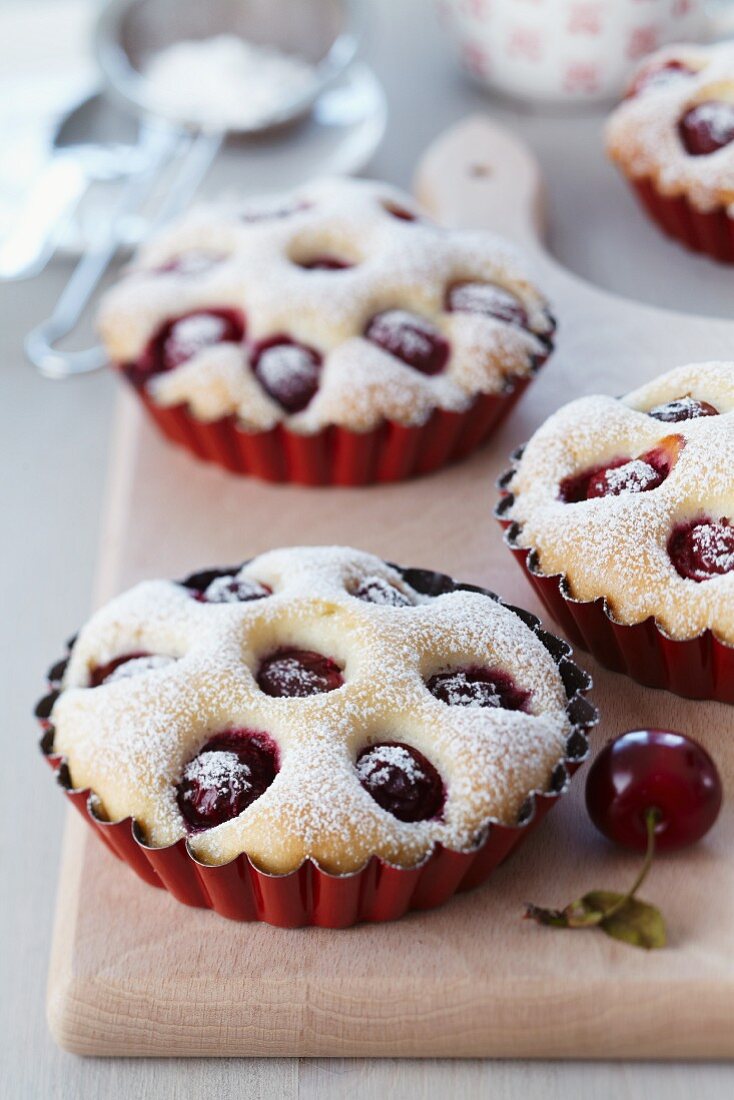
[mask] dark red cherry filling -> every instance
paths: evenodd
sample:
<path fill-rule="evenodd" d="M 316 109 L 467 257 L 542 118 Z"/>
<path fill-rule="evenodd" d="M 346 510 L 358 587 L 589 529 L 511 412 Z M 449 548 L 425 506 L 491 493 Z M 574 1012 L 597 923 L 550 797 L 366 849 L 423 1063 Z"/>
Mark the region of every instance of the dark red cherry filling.
<path fill-rule="evenodd" d="M 434 675 L 428 680 L 426 686 L 433 696 L 449 706 L 466 706 L 500 708 L 512 710 L 524 710 L 531 693 L 518 687 L 511 675 L 500 670 L 477 667 L 459 668 Z"/>
<path fill-rule="evenodd" d="M 668 86 L 689 78 L 693 75 L 693 70 L 682 61 L 671 59 L 662 65 L 652 66 L 644 70 L 638 75 L 628 93 L 628 98 L 634 97 L 643 92 Z"/>
<path fill-rule="evenodd" d="M 263 341 L 254 353 L 252 363 L 254 372 L 260 383 L 269 395 L 289 413 L 301 412 L 310 402 L 318 390 L 322 361 L 321 356 L 313 349 L 282 336 Z"/>
<path fill-rule="evenodd" d="M 405 207 L 397 203 L 388 201 L 383 204 L 384 210 L 393 217 L 406 222 L 414 222 L 418 220 L 417 215 Z"/>
<path fill-rule="evenodd" d="M 332 255 L 324 254 L 315 257 L 307 261 L 298 262 L 298 266 L 306 270 L 319 271 L 334 271 L 343 270 L 351 268 L 353 264 L 346 260 Z"/>
<path fill-rule="evenodd" d="M 439 817 L 445 800 L 445 790 L 440 776 L 431 763 L 417 750 L 407 745 L 394 742 L 387 742 L 362 749 L 356 763 L 357 776 L 362 786 L 382 808 L 403 822 L 415 822 Z"/>
<path fill-rule="evenodd" d="M 190 277 L 206 273 L 218 264 L 225 258 L 222 254 L 211 252 L 201 249 L 192 249 L 173 257 L 154 270 L 158 274 L 174 273 L 181 276 Z"/>
<path fill-rule="evenodd" d="M 496 284 L 483 282 L 464 282 L 455 284 L 448 290 L 446 306 L 449 311 L 475 313 L 490 317 L 526 328 L 528 327 L 528 318 L 526 310 L 515 294 Z"/>
<path fill-rule="evenodd" d="M 306 697 L 335 690 L 342 686 L 344 682 L 341 668 L 334 660 L 316 652 L 303 650 L 294 647 L 280 649 L 263 660 L 257 674 L 257 683 L 264 693 L 272 697 Z"/>
<path fill-rule="evenodd" d="M 210 603 L 231 603 L 246 602 L 264 598 L 272 594 L 272 589 L 256 581 L 232 575 L 221 575 L 212 579 L 205 589 L 193 593 L 195 598 L 201 602 Z"/>
<path fill-rule="evenodd" d="M 266 733 L 236 729 L 216 734 L 185 767 L 177 791 L 177 800 L 180 811 L 191 828 L 197 830 L 212 828 L 239 815 L 264 793 L 273 781 L 278 770 L 278 754 L 276 745 Z"/>
<path fill-rule="evenodd" d="M 363 601 L 375 604 L 395 607 L 412 606 L 412 601 L 402 591 L 380 576 L 375 575 L 363 578 L 357 587 L 353 590 L 352 594 Z"/>
<path fill-rule="evenodd" d="M 162 667 L 173 662 L 176 658 L 153 654 L 143 651 L 136 651 L 116 658 L 100 666 L 95 666 L 90 670 L 89 679 L 89 687 L 97 687 L 106 683 L 113 682 Z"/>
<path fill-rule="evenodd" d="M 675 568 L 679 575 L 697 582 L 702 582 L 717 576 L 726 574 L 734 570 L 734 529 L 728 518 L 722 518 L 717 521 L 704 518 L 676 526 L 668 540 L 668 553 Z"/>
<path fill-rule="evenodd" d="M 364 334 L 367 339 L 415 370 L 427 375 L 435 375 L 444 369 L 449 356 L 449 344 L 432 323 L 423 317 L 404 310 L 395 309 L 376 314 L 368 324 Z"/>
<path fill-rule="evenodd" d="M 222 343 L 238 343 L 242 341 L 245 329 L 243 315 L 237 311 L 228 309 L 217 309 L 193 312 L 167 322 L 152 340 L 139 364 L 138 371 L 144 376 L 173 370 L 207 348 Z"/>
<path fill-rule="evenodd" d="M 653 408 L 647 412 L 649 416 L 663 422 L 675 423 L 698 418 L 718 415 L 718 410 L 710 404 L 704 401 L 700 401 L 690 396 L 685 396 Z"/>
<path fill-rule="evenodd" d="M 680 138 L 687 152 L 693 156 L 703 156 L 713 154 L 734 141 L 734 103 L 715 100 L 711 100 L 700 103 L 691 109 L 681 118 L 679 125 Z"/>
<path fill-rule="evenodd" d="M 683 442 L 675 437 L 671 437 L 676 442 L 669 445 L 661 445 L 635 459 L 619 458 L 604 466 L 591 469 L 565 479 L 561 482 L 559 495 L 561 500 L 569 504 L 600 497 L 650 491 L 663 483 L 669 474 Z"/>

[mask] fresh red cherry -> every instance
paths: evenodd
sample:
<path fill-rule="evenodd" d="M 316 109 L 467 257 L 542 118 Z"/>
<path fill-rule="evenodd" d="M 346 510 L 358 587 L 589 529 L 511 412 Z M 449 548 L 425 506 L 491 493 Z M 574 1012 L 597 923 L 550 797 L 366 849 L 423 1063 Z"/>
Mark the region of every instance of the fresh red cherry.
<path fill-rule="evenodd" d="M 431 322 L 417 314 L 394 308 L 378 314 L 371 319 L 365 330 L 365 338 L 422 374 L 434 375 L 442 371 L 449 357 L 449 344 Z"/>
<path fill-rule="evenodd" d="M 357 759 L 356 767 L 358 779 L 364 788 L 382 808 L 405 823 L 432 819 L 439 816 L 445 800 L 445 791 L 439 774 L 430 762 L 417 750 L 407 745 L 394 742 L 387 742 L 363 749 Z"/>
<path fill-rule="evenodd" d="M 318 389 L 322 360 L 318 352 L 287 337 L 275 337 L 261 343 L 253 355 L 252 363 L 254 372 L 260 383 L 269 395 L 289 413 L 301 412 L 311 401 Z"/>
<path fill-rule="evenodd" d="M 348 269 L 353 266 L 350 262 L 335 256 L 325 254 L 317 256 L 310 260 L 298 263 L 298 266 L 306 270 L 329 271 L 335 271 Z"/>
<path fill-rule="evenodd" d="M 643 863 L 633 883 L 625 893 L 595 888 L 559 910 L 530 905 L 526 909 L 526 916 L 545 926 L 570 929 L 598 928 L 616 940 L 647 949 L 665 947 L 667 936 L 665 921 L 656 907 L 638 898 L 638 892 L 650 871 L 656 850 L 674 850 L 698 841 L 709 831 L 718 816 L 722 799 L 722 786 L 716 766 L 706 751 L 690 737 L 671 731 L 654 729 L 630 731 L 609 742 L 600 752 L 589 771 L 586 787 L 586 806 L 592 821 L 607 838 L 625 847 L 646 853 Z"/>
<path fill-rule="evenodd" d="M 676 525 L 668 541 L 668 553 L 675 568 L 679 575 L 697 582 L 702 582 L 717 576 L 726 574 L 734 570 L 734 528 L 727 517 L 716 520 L 702 518 L 691 522 Z"/>
<path fill-rule="evenodd" d="M 476 313 L 525 328 L 528 328 L 528 315 L 524 307 L 515 294 L 496 284 L 483 282 L 465 282 L 456 284 L 448 290 L 446 306 L 449 311 Z"/>
<path fill-rule="evenodd" d="M 164 655 L 153 654 L 143 651 L 135 651 L 115 658 L 101 666 L 95 666 L 90 670 L 89 679 L 89 686 L 94 688 L 107 683 L 116 682 L 152 670 L 165 667 L 174 662 L 175 658 Z"/>
<path fill-rule="evenodd" d="M 264 693 L 272 697 L 305 697 L 335 690 L 342 686 L 344 682 L 341 668 L 335 661 L 321 654 L 296 648 L 281 648 L 263 660 L 257 674 L 257 681 L 260 688 Z"/>
<path fill-rule="evenodd" d="M 641 72 L 634 81 L 628 93 L 628 98 L 632 98 L 644 92 L 669 86 L 690 78 L 693 74 L 693 70 L 682 61 L 671 59 L 663 64 L 651 66 Z"/>
<path fill-rule="evenodd" d="M 664 730 L 652 729 L 628 732 L 608 743 L 599 753 L 588 774 L 586 786 L 586 806 L 592 821 L 606 837 L 625 847 L 645 852 L 648 844 L 647 813 L 654 810 L 655 819 L 654 832 L 655 847 L 660 850 L 673 850 L 696 842 L 708 832 L 716 820 L 722 802 L 722 786 L 716 766 L 709 755 L 697 742 L 682 734 Z"/>
<path fill-rule="evenodd" d="M 669 456 L 663 451 L 656 449 L 636 459 L 612 464 L 596 474 L 589 481 L 587 492 L 587 499 L 627 493 L 638 493 L 648 491 L 658 487 L 666 478 L 670 470 Z"/>
<path fill-rule="evenodd" d="M 180 811 L 191 828 L 197 830 L 212 828 L 239 815 L 267 790 L 278 772 L 278 754 L 276 745 L 267 734 L 241 729 L 235 729 L 216 734 L 184 768 L 182 779 L 177 788 L 177 800 Z"/>
<path fill-rule="evenodd" d="M 524 710 L 531 693 L 518 687 L 511 675 L 500 670 L 477 667 L 470 667 L 462 669 L 453 669 L 447 672 L 434 675 L 427 681 L 427 688 L 435 698 L 450 706 L 465 706 L 501 708 L 512 710 Z"/>
<path fill-rule="evenodd" d="M 205 589 L 194 593 L 195 598 L 201 602 L 216 604 L 246 602 L 261 599 L 270 595 L 272 591 L 269 587 L 247 578 L 230 575 L 222 575 L 212 579 Z"/>
<path fill-rule="evenodd" d="M 200 249 L 191 249 L 170 259 L 154 270 L 158 274 L 174 273 L 181 276 L 190 277 L 206 273 L 218 264 L 224 259 L 224 255 Z"/>
<path fill-rule="evenodd" d="M 700 103 L 686 112 L 679 124 L 679 133 L 684 146 L 689 155 L 696 156 L 711 155 L 734 141 L 734 103 L 713 100 Z"/>
<path fill-rule="evenodd" d="M 140 364 L 140 372 L 145 375 L 173 370 L 207 348 L 222 343 L 240 343 L 244 335 L 244 320 L 241 313 L 228 309 L 218 309 L 193 312 L 167 322 L 152 340 Z"/>
<path fill-rule="evenodd" d="M 397 607 L 412 606 L 412 601 L 399 589 L 380 576 L 374 575 L 363 578 L 352 594 L 363 601 L 381 605 Z"/>
<path fill-rule="evenodd" d="M 707 402 L 698 400 L 688 395 L 654 407 L 649 411 L 647 415 L 660 421 L 674 423 L 693 419 L 718 415 L 718 410 L 712 405 Z"/>

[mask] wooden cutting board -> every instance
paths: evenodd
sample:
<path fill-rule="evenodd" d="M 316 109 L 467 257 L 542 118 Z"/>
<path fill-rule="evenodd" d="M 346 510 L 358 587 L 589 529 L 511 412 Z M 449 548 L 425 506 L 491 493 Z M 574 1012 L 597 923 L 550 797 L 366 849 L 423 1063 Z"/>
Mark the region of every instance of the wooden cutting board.
<path fill-rule="evenodd" d="M 703 844 L 657 862 L 643 895 L 662 906 L 669 923 L 670 946 L 649 954 L 611 941 L 600 933 L 544 930 L 522 920 L 524 901 L 561 905 L 591 887 L 623 888 L 635 874 L 636 861 L 595 834 L 583 811 L 583 776 L 538 832 L 485 886 L 433 912 L 410 915 L 395 924 L 334 931 L 315 929 L 284 931 L 263 925 L 232 923 L 208 911 L 185 909 L 165 893 L 146 886 L 109 855 L 70 809 L 65 841 L 48 996 L 49 1023 L 60 1045 L 79 1053 L 124 1055 L 479 1056 L 566 1058 L 731 1057 L 734 1051 L 734 710 L 721 705 L 687 702 L 601 670 L 583 654 L 577 656 L 593 671 L 603 722 L 594 736 L 595 745 L 629 727 L 669 725 L 700 737 L 718 761 L 728 793 L 720 822 Z M 210 469 L 163 443 L 143 421 L 131 397 L 120 397 L 97 594 L 100 601 L 146 576 L 181 576 L 201 565 L 235 562 L 279 544 L 335 542 L 357 545 L 400 563 L 436 568 L 495 589 L 513 602 L 539 610 L 492 517 L 495 477 L 505 468 L 508 454 L 558 405 L 585 392 L 621 393 L 664 369 L 696 359 L 733 357 L 734 324 L 664 313 L 601 293 L 561 269 L 541 248 L 541 186 L 536 165 L 526 150 L 481 117 L 460 124 L 431 147 L 418 173 L 417 193 L 446 225 L 496 228 L 529 247 L 560 321 L 559 350 L 491 445 L 460 466 L 414 483 L 362 490 L 310 490 L 268 486 Z"/>

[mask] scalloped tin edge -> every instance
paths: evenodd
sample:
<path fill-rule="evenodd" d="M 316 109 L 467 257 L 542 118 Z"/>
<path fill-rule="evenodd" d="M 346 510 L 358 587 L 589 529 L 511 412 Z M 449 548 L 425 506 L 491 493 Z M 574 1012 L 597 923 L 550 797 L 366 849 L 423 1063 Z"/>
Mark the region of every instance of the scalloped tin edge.
<path fill-rule="evenodd" d="M 558 665 L 567 695 L 567 711 L 572 725 L 565 756 L 557 763 L 547 791 L 531 790 L 514 827 L 490 820 L 482 829 L 472 850 L 454 851 L 437 844 L 416 867 L 402 868 L 374 856 L 361 868 L 345 874 L 330 874 L 309 858 L 289 874 L 275 875 L 260 870 L 244 852 L 228 863 L 214 866 L 201 863 L 190 851 L 186 837 L 162 849 L 146 845 L 142 830 L 132 818 L 111 822 L 98 816 L 96 795 L 88 789 L 73 789 L 66 760 L 53 752 L 53 731 L 49 714 L 58 695 L 66 661 L 59 661 L 49 672 L 50 691 L 38 703 L 35 713 L 44 731 L 40 746 L 65 794 L 114 855 L 128 863 L 145 882 L 165 889 L 188 906 L 211 908 L 224 917 L 241 921 L 259 920 L 281 927 L 317 926 L 341 929 L 362 921 L 376 922 L 397 919 L 410 909 L 431 909 L 448 900 L 453 894 L 481 884 L 531 832 L 568 789 L 573 774 L 589 755 L 587 731 L 598 722 L 598 711 L 584 695 L 593 687 L 590 676 L 571 660 L 569 644 L 544 630 L 535 615 L 505 603 L 492 591 L 454 581 L 444 574 L 395 566 L 411 586 L 427 595 L 459 590 L 481 592 L 517 613 L 544 645 Z M 197 587 L 225 569 L 193 573 L 181 583 Z"/>
<path fill-rule="evenodd" d="M 734 264 L 734 222 L 725 205 L 721 205 L 709 211 L 700 210 L 683 194 L 668 196 L 659 191 L 653 177 L 648 176 L 635 179 L 628 177 L 633 191 L 647 214 L 667 236 L 682 244 L 692 251 L 705 254 L 719 263 Z"/>
<path fill-rule="evenodd" d="M 458 413 L 435 408 L 423 424 L 410 427 L 388 419 L 369 431 L 359 432 L 331 424 L 310 435 L 297 434 L 281 424 L 268 431 L 249 432 L 243 429 L 232 415 L 208 423 L 196 417 L 186 404 L 166 407 L 154 401 L 144 385 L 127 376 L 125 366 L 115 366 L 136 393 L 151 419 L 170 442 L 180 446 L 200 459 L 220 466 L 235 474 L 256 477 L 269 482 L 317 486 L 354 487 L 405 480 L 431 473 L 446 465 L 460 461 L 482 445 L 509 414 L 552 353 L 555 324 L 552 317 L 553 328 L 544 342 L 547 350 L 532 356 L 529 374 L 508 379 L 502 392 L 476 394 L 466 409 Z"/>
<path fill-rule="evenodd" d="M 616 619 L 603 596 L 587 601 L 573 598 L 566 573 L 546 574 L 540 570 L 538 548 L 517 545 L 522 526 L 506 516 L 515 500 L 510 485 L 524 450 L 525 444 L 510 455 L 512 464 L 497 480 L 501 496 L 492 513 L 504 531 L 503 540 L 535 590 L 545 608 L 575 646 L 589 652 L 606 668 L 625 675 L 647 687 L 666 690 L 686 698 L 734 704 L 734 647 L 719 638 L 710 628 L 689 639 L 672 639 L 652 616 L 637 624 L 625 624 Z"/>

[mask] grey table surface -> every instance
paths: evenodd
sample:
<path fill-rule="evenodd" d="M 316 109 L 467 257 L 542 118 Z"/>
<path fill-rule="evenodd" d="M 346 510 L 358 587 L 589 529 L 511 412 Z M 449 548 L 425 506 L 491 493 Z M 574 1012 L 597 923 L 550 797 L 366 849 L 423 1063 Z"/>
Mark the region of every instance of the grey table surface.
<path fill-rule="evenodd" d="M 0 286 L 0 444 L 7 468 L 0 482 L 0 514 L 3 518 L 0 668 L 10 717 L 2 732 L 4 765 L 0 811 L 0 856 L 3 888 L 0 912 L 0 1094 L 12 1098 L 137 1096 L 141 1097 L 302 1097 L 465 1096 L 571 1098 L 584 1096 L 721 1098 L 734 1094 L 734 1067 L 702 1065 L 333 1060 L 82 1060 L 56 1049 L 45 1027 L 44 996 L 64 809 L 36 752 L 36 732 L 29 715 L 46 665 L 89 610 L 115 391 L 115 379 L 105 374 L 60 385 L 41 380 L 22 358 L 22 336 L 53 304 L 69 272 L 61 263 L 33 282 Z M 386 85 L 391 111 L 387 136 L 368 173 L 408 185 L 416 158 L 434 135 L 467 112 L 486 109 L 526 137 L 536 149 L 547 174 L 552 248 L 570 268 L 618 293 L 693 312 L 734 316 L 731 271 L 682 253 L 648 226 L 602 157 L 600 113 L 544 114 L 496 101 L 466 83 L 455 68 L 429 0 L 367 0 L 371 18 L 365 53 Z"/>

